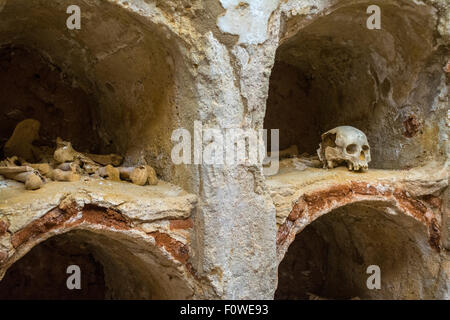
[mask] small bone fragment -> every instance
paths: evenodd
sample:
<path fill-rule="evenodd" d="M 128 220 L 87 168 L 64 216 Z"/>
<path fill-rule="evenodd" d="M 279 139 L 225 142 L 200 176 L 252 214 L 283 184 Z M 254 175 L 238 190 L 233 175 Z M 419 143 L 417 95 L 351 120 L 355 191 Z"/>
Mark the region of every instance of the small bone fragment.
<path fill-rule="evenodd" d="M 142 186 L 146 184 L 148 179 L 148 175 L 147 170 L 145 166 L 140 166 L 136 167 L 119 167 L 120 177 L 123 179 L 132 181 L 134 184 Z"/>
<path fill-rule="evenodd" d="M 156 185 L 158 184 L 158 180 L 154 168 L 148 165 L 145 166 L 145 167 L 147 171 L 148 176 L 148 180 L 147 180 L 149 185 Z"/>
<path fill-rule="evenodd" d="M 6 143 L 4 147 L 4 152 L 5 156 L 9 157 L 13 156 L 17 156 L 31 162 L 38 160 L 39 148 L 32 145 L 32 142 L 39 138 L 40 122 L 36 120 L 32 119 L 26 119 L 17 124 L 11 137 Z"/>
<path fill-rule="evenodd" d="M 116 167 L 121 165 L 123 160 L 123 157 L 119 155 L 115 154 L 103 155 L 90 154 L 86 154 L 86 156 L 93 160 L 95 162 L 100 164 L 104 166 L 111 165 Z"/>
<path fill-rule="evenodd" d="M 55 169 L 50 172 L 49 177 L 53 180 L 57 181 L 61 181 L 72 182 L 79 181 L 81 177 L 80 175 L 71 171 L 64 171 L 60 169 Z"/>
<path fill-rule="evenodd" d="M 74 162 L 64 162 L 66 163 L 62 163 L 58 165 L 57 169 L 59 169 L 63 171 L 73 171 L 72 163 Z"/>
<path fill-rule="evenodd" d="M 85 173 L 90 174 L 94 174 L 98 171 L 99 167 L 100 166 L 94 163 L 88 162 L 84 162 L 83 160 L 83 166 L 82 168 Z"/>
<path fill-rule="evenodd" d="M 309 167 L 322 168 L 322 163 L 318 157 L 317 155 L 310 155 L 306 153 L 303 153 L 303 154 L 297 157 L 296 159 L 304 164 Z"/>
<path fill-rule="evenodd" d="M 58 163 L 73 162 L 77 153 L 72 147 L 71 143 L 69 142 L 64 141 L 60 138 L 58 137 L 56 141 L 57 145 L 57 148 L 54 153 L 54 158 Z"/>
<path fill-rule="evenodd" d="M 119 169 L 114 167 L 111 165 L 107 165 L 107 166 L 99 168 L 98 170 L 98 174 L 102 177 L 104 177 L 108 179 L 109 180 L 116 181 L 120 181 L 120 173 Z"/>
<path fill-rule="evenodd" d="M 0 175 L 4 175 L 6 178 L 25 183 L 25 188 L 28 190 L 34 190 L 38 189 L 43 185 L 44 181 L 42 177 L 39 172 L 30 167 L 26 166 L 19 166 L 15 167 L 0 167 Z"/>

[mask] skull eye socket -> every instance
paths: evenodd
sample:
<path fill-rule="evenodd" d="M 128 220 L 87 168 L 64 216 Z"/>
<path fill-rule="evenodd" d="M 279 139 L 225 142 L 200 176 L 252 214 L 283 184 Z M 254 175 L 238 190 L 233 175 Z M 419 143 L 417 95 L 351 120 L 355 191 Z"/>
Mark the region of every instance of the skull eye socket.
<path fill-rule="evenodd" d="M 351 144 L 347 146 L 346 149 L 347 153 L 352 154 L 356 152 L 357 152 L 357 145 L 355 144 Z"/>
<path fill-rule="evenodd" d="M 369 150 L 369 146 L 365 145 L 363 145 L 362 148 L 364 151 L 368 151 Z"/>

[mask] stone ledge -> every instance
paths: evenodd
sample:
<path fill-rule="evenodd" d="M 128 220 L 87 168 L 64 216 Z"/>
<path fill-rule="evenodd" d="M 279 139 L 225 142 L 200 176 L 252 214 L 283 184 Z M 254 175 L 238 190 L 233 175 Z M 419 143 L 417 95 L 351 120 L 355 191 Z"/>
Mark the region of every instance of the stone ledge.
<path fill-rule="evenodd" d="M 145 223 L 149 223 L 164 219 L 185 219 L 189 217 L 197 202 L 197 197 L 184 191 L 180 188 L 168 183 L 162 182 L 155 186 L 137 186 L 130 183 L 115 182 L 93 179 L 86 179 L 85 181 L 73 182 L 49 182 L 41 189 L 34 191 L 26 191 L 23 185 L 9 180 L 2 181 L 2 188 L 0 188 L 0 218 L 6 218 L 9 223 L 8 231 L 15 232 L 44 215 L 51 210 L 65 203 L 75 203 L 79 209 L 87 205 L 94 205 L 119 212 L 128 219 L 133 226 Z"/>

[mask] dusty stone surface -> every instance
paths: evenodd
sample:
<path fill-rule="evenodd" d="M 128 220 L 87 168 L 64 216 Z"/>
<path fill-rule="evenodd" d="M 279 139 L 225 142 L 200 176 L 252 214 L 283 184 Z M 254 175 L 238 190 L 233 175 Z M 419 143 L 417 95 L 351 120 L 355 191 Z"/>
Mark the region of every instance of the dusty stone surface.
<path fill-rule="evenodd" d="M 381 170 L 372 169 L 367 172 L 350 172 L 344 168 L 337 168 L 329 170 L 324 170 L 316 168 L 301 167 L 300 169 L 295 166 L 295 160 L 288 159 L 282 161 L 281 169 L 278 175 L 267 178 L 267 184 L 271 190 L 271 194 L 277 209 L 277 225 L 283 224 L 292 210 L 294 204 L 305 194 L 313 194 L 317 191 L 327 190 L 331 190 L 340 186 L 350 186 L 355 183 L 355 189 L 357 194 L 372 196 L 384 195 L 389 189 L 397 185 L 406 192 L 408 192 L 411 198 L 415 198 L 442 192 L 442 198 L 445 199 L 444 191 L 448 185 L 448 166 L 437 163 L 431 164 L 429 166 L 417 168 L 409 170 Z M 363 187 L 367 190 L 359 190 L 359 186 Z M 345 189 L 342 193 L 343 199 L 345 195 Z M 322 201 L 326 201 L 325 197 Z"/>
<path fill-rule="evenodd" d="M 163 219 L 184 219 L 190 217 L 198 199 L 195 195 L 189 194 L 178 187 L 162 182 L 156 186 L 139 187 L 132 184 L 93 179 L 85 179 L 84 181 L 74 182 L 51 182 L 46 184 L 44 188 L 31 192 L 26 192 L 23 185 L 9 180 L 2 182 L 2 191 L 0 195 L 0 212 L 10 223 L 9 228 L 13 233 L 32 221 L 41 217 L 53 208 L 57 207 L 62 203 L 74 202 L 81 207 L 87 205 L 96 205 L 100 207 L 109 208 L 119 211 L 138 224 L 151 222 Z M 22 212 L 18 216 L 16 212 Z"/>
<path fill-rule="evenodd" d="M 375 236 L 364 221 L 386 226 L 387 238 L 393 240 L 392 246 L 385 242 L 362 257 L 369 262 L 381 249 L 395 248 L 414 238 L 419 245 L 410 248 L 412 270 L 418 276 L 409 282 L 403 275 L 379 296 L 363 296 L 358 286 L 344 285 L 351 297 L 354 293 L 365 298 L 447 298 L 448 292 L 443 283 L 449 279 L 447 250 L 450 242 L 447 160 L 450 149 L 448 142 L 448 62 L 450 9 L 445 0 L 407 1 L 376 1 L 382 12 L 382 31 L 365 29 L 367 0 L 289 0 L 285 1 L 179 0 L 86 0 L 81 2 L 82 30 L 69 31 L 65 26 L 70 1 L 0 0 L 0 68 L 4 71 L 0 79 L 5 107 L 0 113 L 0 148 L 16 124 L 27 117 L 40 118 L 44 146 L 60 135 L 73 142 L 78 151 L 116 153 L 124 156 L 124 166 L 151 165 L 160 180 L 156 186 L 141 186 L 98 180 L 52 183 L 37 191 L 24 191 L 22 185 L 0 177 L 0 267 L 3 273 L 34 247 L 49 239 L 71 240 L 84 247 L 103 267 L 107 298 L 147 298 L 272 299 L 277 288 L 279 264 L 296 235 L 316 233 L 320 248 L 314 260 L 318 276 L 323 265 L 323 248 L 337 248 L 341 242 L 349 261 L 333 270 L 338 272 L 347 266 L 359 274 L 362 268 L 350 253 L 368 247 Z M 287 165 L 274 177 L 265 177 L 260 166 L 174 165 L 171 160 L 171 131 L 183 127 L 193 132 L 194 120 L 201 121 L 204 128 L 280 128 L 280 148 L 296 145 L 300 153 L 315 154 L 322 133 L 339 125 L 352 125 L 367 134 L 372 159 L 370 171 L 362 176 L 342 169 L 324 170 L 297 162 L 295 171 Z M 339 210 L 341 219 L 326 219 L 332 210 Z M 369 209 L 348 209 L 354 203 L 368 205 Z M 353 242 L 340 230 L 349 226 Z M 398 286 L 424 292 L 416 296 Z M 403 266 L 400 255 L 393 266 Z M 315 232 L 306 231 L 310 223 Z M 113 280 L 123 274 L 122 282 Z"/>

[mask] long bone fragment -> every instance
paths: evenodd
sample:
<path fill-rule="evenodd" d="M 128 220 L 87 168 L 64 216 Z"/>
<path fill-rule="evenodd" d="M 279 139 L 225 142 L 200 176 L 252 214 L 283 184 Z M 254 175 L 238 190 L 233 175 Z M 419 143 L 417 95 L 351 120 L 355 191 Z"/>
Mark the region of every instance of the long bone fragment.
<path fill-rule="evenodd" d="M 55 181 L 61 181 L 72 182 L 79 181 L 81 177 L 80 175 L 74 172 L 70 171 L 64 171 L 60 169 L 53 169 L 48 175 L 48 177 Z"/>
<path fill-rule="evenodd" d="M 138 185 L 142 186 L 146 184 L 148 179 L 148 175 L 147 168 L 144 166 L 139 166 L 135 167 L 119 167 L 120 177 L 121 178 L 125 180 L 128 180 L 137 185 Z"/>
<path fill-rule="evenodd" d="M 4 175 L 7 179 L 11 179 L 20 182 L 25 183 L 25 188 L 28 190 L 35 190 L 40 188 L 44 184 L 44 180 L 38 171 L 28 166 L 15 166 L 11 167 L 0 167 L 0 175 Z"/>
<path fill-rule="evenodd" d="M 111 165 L 107 165 L 107 166 L 99 168 L 98 173 L 101 177 L 107 178 L 109 180 L 116 181 L 120 181 L 120 173 L 119 169 L 114 167 Z"/>
<path fill-rule="evenodd" d="M 104 166 L 111 165 L 116 167 L 121 165 L 123 161 L 123 157 L 119 155 L 115 154 L 101 155 L 87 153 L 86 156 L 91 159 L 95 162 Z"/>

